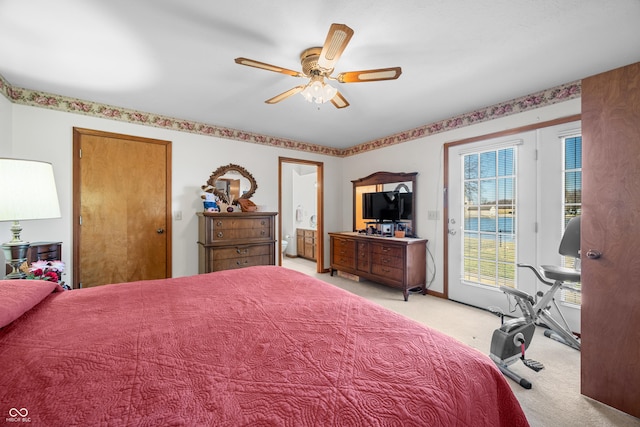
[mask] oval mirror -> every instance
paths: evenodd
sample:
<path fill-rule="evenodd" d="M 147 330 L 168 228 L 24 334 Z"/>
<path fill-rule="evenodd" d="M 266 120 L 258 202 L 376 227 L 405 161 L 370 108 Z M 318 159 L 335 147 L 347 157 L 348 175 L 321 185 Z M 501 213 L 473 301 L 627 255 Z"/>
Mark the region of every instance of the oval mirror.
<path fill-rule="evenodd" d="M 257 184 L 253 176 L 244 168 L 238 165 L 230 164 L 225 166 L 221 166 L 212 173 L 206 184 L 201 187 L 204 191 L 212 193 L 221 199 L 224 203 L 231 204 L 237 204 L 237 200 L 242 199 L 249 199 L 255 192 L 257 188 Z"/>

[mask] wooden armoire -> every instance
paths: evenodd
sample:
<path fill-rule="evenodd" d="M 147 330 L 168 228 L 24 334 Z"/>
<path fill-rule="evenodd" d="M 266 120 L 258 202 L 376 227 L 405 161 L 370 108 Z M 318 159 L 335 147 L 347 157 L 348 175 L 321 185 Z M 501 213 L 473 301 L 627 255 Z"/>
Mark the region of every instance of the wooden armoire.
<path fill-rule="evenodd" d="M 584 79 L 582 85 L 583 189 L 581 230 L 582 286 L 581 330 L 582 336 L 581 361 L 581 393 L 636 417 L 640 417 L 640 62 Z"/>

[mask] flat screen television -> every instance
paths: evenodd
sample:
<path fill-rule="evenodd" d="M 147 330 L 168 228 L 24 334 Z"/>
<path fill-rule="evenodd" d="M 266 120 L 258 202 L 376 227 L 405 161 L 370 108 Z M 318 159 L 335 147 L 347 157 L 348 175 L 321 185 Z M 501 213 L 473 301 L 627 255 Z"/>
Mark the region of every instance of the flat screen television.
<path fill-rule="evenodd" d="M 362 196 L 362 216 L 364 220 L 374 220 L 379 222 L 386 221 L 395 221 L 408 219 L 412 219 L 412 193 L 402 193 L 391 191 L 383 191 L 385 192 L 364 193 Z"/>

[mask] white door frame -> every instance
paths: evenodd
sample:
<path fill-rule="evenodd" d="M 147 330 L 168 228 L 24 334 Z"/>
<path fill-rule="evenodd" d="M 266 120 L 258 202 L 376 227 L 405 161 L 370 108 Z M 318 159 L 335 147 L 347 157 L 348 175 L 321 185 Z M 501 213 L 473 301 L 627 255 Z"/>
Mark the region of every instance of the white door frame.
<path fill-rule="evenodd" d="M 450 184 L 449 179 L 449 162 L 457 159 L 451 159 L 450 151 L 453 147 L 494 138 L 510 136 L 529 131 L 553 126 L 565 123 L 580 121 L 580 115 L 573 115 L 566 117 L 552 120 L 533 124 L 512 129 L 478 136 L 450 142 L 444 144 L 443 162 L 444 166 L 443 183 L 443 213 L 445 219 L 450 218 L 448 189 Z M 444 262 L 443 275 L 443 293 L 434 293 L 434 295 L 449 299 L 449 274 L 448 270 L 449 258 L 449 246 L 448 221 L 445 221 L 442 232 L 443 232 L 443 258 Z"/>
<path fill-rule="evenodd" d="M 535 278 L 521 271 L 515 264 L 524 259 L 530 260 L 535 259 L 537 238 L 535 233 L 536 205 L 536 134 L 533 130 L 515 135 L 493 138 L 458 146 L 452 148 L 448 171 L 450 184 L 447 192 L 449 197 L 449 208 L 447 220 L 449 224 L 449 257 L 447 266 L 449 270 L 449 299 L 482 308 L 498 309 L 504 313 L 511 313 L 516 309 L 499 287 L 501 283 L 493 284 L 482 284 L 475 280 L 465 280 L 463 276 L 463 263 L 462 254 L 466 243 L 464 226 L 465 220 L 463 197 L 462 160 L 469 154 L 497 152 L 504 149 L 513 149 L 513 171 L 515 175 L 514 198 L 516 203 L 514 216 L 505 218 L 512 218 L 515 232 L 515 251 L 512 265 L 513 279 L 505 280 L 504 284 L 511 283 L 518 289 L 532 295 L 535 294 Z M 480 233 L 477 237 L 484 237 L 497 244 L 495 240 L 491 239 L 492 233 Z M 508 254 L 500 249 L 503 245 L 495 248 L 495 256 L 499 257 L 500 252 Z M 494 164 L 494 173 L 499 170 L 498 164 Z M 496 174 L 495 181 L 491 180 L 496 183 L 501 180 Z M 496 186 L 494 197 L 499 197 Z M 478 260 L 482 265 L 487 262 Z M 480 220 L 486 219 L 481 215 Z M 501 214 L 495 212 L 496 217 Z M 481 230 L 480 223 L 477 230 Z M 480 183 L 486 182 L 483 178 Z M 469 242 L 477 240 L 472 238 Z"/>

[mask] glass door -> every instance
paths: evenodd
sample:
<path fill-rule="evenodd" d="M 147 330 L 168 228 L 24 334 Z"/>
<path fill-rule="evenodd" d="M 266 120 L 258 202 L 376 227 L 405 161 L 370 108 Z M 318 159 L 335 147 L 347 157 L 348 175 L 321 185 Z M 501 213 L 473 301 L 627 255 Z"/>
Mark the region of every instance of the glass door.
<path fill-rule="evenodd" d="M 505 286 L 520 289 L 531 294 L 535 293 L 535 282 L 518 271 L 517 263 L 519 259 L 535 259 L 536 237 L 535 233 L 536 195 L 535 132 L 528 132 L 514 137 L 489 140 L 452 148 L 450 152 L 448 197 L 449 203 L 449 299 L 483 308 L 498 307 L 506 313 L 513 310 L 500 287 Z"/>

